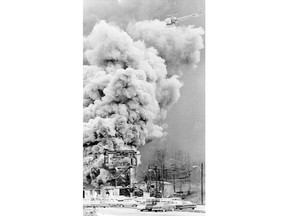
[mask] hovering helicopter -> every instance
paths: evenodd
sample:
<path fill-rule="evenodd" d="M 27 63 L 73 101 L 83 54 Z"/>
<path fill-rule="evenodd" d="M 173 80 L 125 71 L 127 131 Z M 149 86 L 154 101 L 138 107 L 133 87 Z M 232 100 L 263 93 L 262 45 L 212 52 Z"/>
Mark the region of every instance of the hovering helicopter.
<path fill-rule="evenodd" d="M 202 14 L 202 10 L 199 11 L 199 12 L 189 15 L 177 18 L 175 15 L 177 14 L 175 14 L 167 15 L 171 17 L 169 17 L 164 20 L 166 24 L 166 27 L 171 27 L 176 26 L 180 25 L 178 24 L 186 20 L 191 18 L 200 16 Z"/>

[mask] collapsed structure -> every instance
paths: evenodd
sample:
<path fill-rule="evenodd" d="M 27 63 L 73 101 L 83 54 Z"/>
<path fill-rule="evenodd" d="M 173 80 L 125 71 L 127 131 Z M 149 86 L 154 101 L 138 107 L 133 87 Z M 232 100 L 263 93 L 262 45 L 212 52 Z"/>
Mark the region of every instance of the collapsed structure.
<path fill-rule="evenodd" d="M 128 25 L 127 32 L 114 25 L 101 21 L 95 25 L 91 33 L 84 38 L 84 46 L 83 105 L 84 109 L 83 118 L 83 141 L 84 167 L 83 180 L 86 185 L 92 185 L 96 187 L 121 185 L 126 186 L 134 183 L 135 168 L 140 162 L 140 153 L 137 148 L 143 145 L 155 138 L 159 138 L 165 135 L 165 119 L 168 109 L 179 100 L 182 83 L 178 80 L 182 73 L 180 65 L 189 64 L 196 66 L 200 59 L 200 51 L 203 47 L 203 29 L 191 26 L 166 29 L 164 22 L 155 20 L 135 23 Z"/>

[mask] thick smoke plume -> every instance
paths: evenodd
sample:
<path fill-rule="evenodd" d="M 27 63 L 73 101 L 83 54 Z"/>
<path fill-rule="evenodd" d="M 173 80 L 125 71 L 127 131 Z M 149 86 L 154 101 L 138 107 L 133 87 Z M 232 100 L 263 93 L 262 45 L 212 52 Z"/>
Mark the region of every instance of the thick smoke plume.
<path fill-rule="evenodd" d="M 158 20 L 145 20 L 147 21 L 138 22 L 134 24 L 129 24 L 127 30 L 129 34 L 133 39 L 138 40 L 143 40 L 150 47 L 156 48 L 160 56 L 165 60 L 170 72 L 173 74 L 176 72 L 182 73 L 177 69 L 180 69 L 182 64 L 192 64 L 195 68 L 200 61 L 200 50 L 204 48 L 202 35 L 204 34 L 204 30 L 201 28 L 194 28 L 194 26 L 179 26 L 176 28 L 167 28 L 165 23 Z"/>
<path fill-rule="evenodd" d="M 110 174 L 103 166 L 104 150 L 134 150 L 155 138 L 159 138 L 165 135 L 164 126 L 164 120 L 170 107 L 179 99 L 182 84 L 179 80 L 179 70 L 183 64 L 197 65 L 200 60 L 200 51 L 203 47 L 202 35 L 204 30 L 191 26 L 185 27 L 165 28 L 165 23 L 155 20 L 129 24 L 127 32 L 114 25 L 101 21 L 95 25 L 91 33 L 84 38 L 84 79 L 83 83 L 84 131 L 83 139 L 84 147 L 84 164 L 93 164 L 84 168 L 84 181 L 98 185 L 102 182 L 105 182 L 111 178 Z"/>

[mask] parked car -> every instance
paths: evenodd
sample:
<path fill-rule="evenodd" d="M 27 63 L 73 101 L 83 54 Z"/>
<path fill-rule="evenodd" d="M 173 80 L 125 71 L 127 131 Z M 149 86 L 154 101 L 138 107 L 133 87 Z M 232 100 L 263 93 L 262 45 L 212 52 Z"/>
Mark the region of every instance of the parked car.
<path fill-rule="evenodd" d="M 110 202 L 107 200 L 101 200 L 99 204 L 99 207 L 105 208 L 110 206 L 109 205 L 108 203 Z"/>
<path fill-rule="evenodd" d="M 139 203 L 132 199 L 125 199 L 123 200 L 118 200 L 118 202 L 117 206 L 122 207 L 137 207 L 138 204 Z"/>
<path fill-rule="evenodd" d="M 153 205 L 154 204 L 150 203 L 143 202 L 139 204 L 138 203 L 137 209 L 141 211 L 146 211 L 144 210 L 151 211 L 152 211 Z"/>
<path fill-rule="evenodd" d="M 151 211 L 152 211 L 153 206 L 154 206 L 159 202 L 161 201 L 158 199 L 149 199 L 144 201 L 143 201 L 138 204 L 137 209 L 141 211 L 146 211 L 144 210 Z"/>
<path fill-rule="evenodd" d="M 110 207 L 117 207 L 119 205 L 119 201 L 115 199 L 108 199 L 104 202 Z"/>
<path fill-rule="evenodd" d="M 157 204 L 152 207 L 152 211 L 158 212 L 159 211 L 165 212 L 168 211 L 174 211 L 175 209 L 175 207 L 166 202 L 158 202 Z"/>
<path fill-rule="evenodd" d="M 179 209 L 180 210 L 184 209 L 184 206 L 182 201 L 180 200 L 173 200 L 170 202 L 170 206 L 171 204 L 175 209 Z"/>
<path fill-rule="evenodd" d="M 182 201 L 183 203 L 183 209 L 190 209 L 194 210 L 195 209 L 197 205 L 193 203 L 190 201 Z"/>
<path fill-rule="evenodd" d="M 185 199 L 186 198 L 188 194 L 182 191 L 179 191 L 175 193 L 174 194 L 175 197 L 180 197 L 181 199 Z"/>

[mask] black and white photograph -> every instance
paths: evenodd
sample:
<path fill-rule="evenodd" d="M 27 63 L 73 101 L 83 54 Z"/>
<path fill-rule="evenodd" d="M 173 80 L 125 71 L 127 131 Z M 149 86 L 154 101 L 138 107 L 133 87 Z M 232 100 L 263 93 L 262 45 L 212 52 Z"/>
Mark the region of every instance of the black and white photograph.
<path fill-rule="evenodd" d="M 0 2 L 0 57 L 0 93 L 1 97 L 0 116 L 0 163 L 1 167 L 0 190 L 0 216 L 7 216 L 155 216 L 288 216 L 287 200 L 288 186 L 287 164 L 288 76 L 287 52 L 288 48 L 287 13 L 287 2 L 278 0 L 271 1 L 187 0 L 107 0 L 59 1 L 16 0 Z"/>
<path fill-rule="evenodd" d="M 83 216 L 142 215 L 205 215 L 205 39 L 205 0 L 84 0 L 83 15 Z"/>

